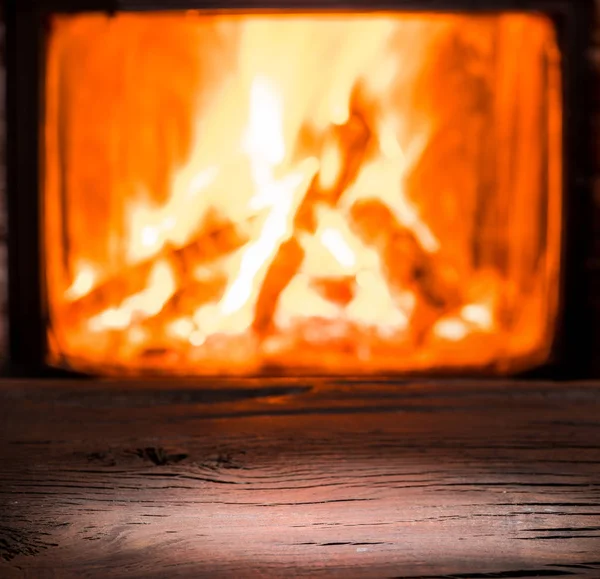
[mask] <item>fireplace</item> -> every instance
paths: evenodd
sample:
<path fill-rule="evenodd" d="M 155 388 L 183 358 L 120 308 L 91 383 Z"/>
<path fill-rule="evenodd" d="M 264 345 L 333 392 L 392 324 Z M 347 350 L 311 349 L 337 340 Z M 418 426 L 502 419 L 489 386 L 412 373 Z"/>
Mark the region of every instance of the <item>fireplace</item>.
<path fill-rule="evenodd" d="M 26 373 L 58 369 L 99 375 L 414 374 L 510 374 L 533 372 L 572 377 L 590 367 L 592 335 L 584 300 L 583 254 L 589 241 L 588 124 L 585 62 L 591 1 L 385 2 L 375 9 L 355 2 L 306 4 L 212 5 L 190 2 L 88 2 L 40 0 L 20 3 L 8 11 L 9 141 L 15 143 L 9 162 L 9 278 L 11 362 Z"/>

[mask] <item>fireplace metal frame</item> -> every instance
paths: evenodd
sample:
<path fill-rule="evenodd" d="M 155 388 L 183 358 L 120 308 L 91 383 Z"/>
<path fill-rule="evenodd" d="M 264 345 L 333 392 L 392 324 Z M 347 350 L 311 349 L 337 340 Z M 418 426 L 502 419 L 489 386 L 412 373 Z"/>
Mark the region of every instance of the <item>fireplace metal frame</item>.
<path fill-rule="evenodd" d="M 570 378 L 589 377 L 592 366 L 594 330 L 589 313 L 585 259 L 592 242 L 592 196 L 591 177 L 592 155 L 590 85 L 590 66 L 587 53 L 590 46 L 594 19 L 594 0 L 376 0 L 372 3 L 367 0 L 5 0 L 7 81 L 7 178 L 9 313 L 9 371 L 20 376 L 49 376 L 57 373 L 46 365 L 46 320 L 44 272 L 41 249 L 42 211 L 40 189 L 42 173 L 42 150 L 44 54 L 47 16 L 54 12 L 173 10 L 198 9 L 217 11 L 231 10 L 340 11 L 430 11 L 447 12 L 470 11 L 479 13 L 515 10 L 541 12 L 551 17 L 556 24 L 563 61 L 563 215 L 561 304 L 552 352 L 548 363 L 527 375 L 537 377 Z"/>

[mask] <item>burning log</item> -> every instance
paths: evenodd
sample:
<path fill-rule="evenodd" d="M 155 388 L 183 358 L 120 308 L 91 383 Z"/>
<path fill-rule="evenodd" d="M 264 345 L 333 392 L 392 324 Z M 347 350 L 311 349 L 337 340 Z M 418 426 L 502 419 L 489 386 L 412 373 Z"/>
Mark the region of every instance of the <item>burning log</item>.
<path fill-rule="evenodd" d="M 76 323 L 93 316 L 112 306 L 117 306 L 128 297 L 145 289 L 150 272 L 154 265 L 161 260 L 168 262 L 180 287 L 190 284 L 194 267 L 212 262 L 239 248 L 248 241 L 249 237 L 241 234 L 239 226 L 231 222 L 221 224 L 214 223 L 191 242 L 179 248 L 168 246 L 151 258 L 124 269 L 102 283 L 87 294 L 65 306 L 65 314 L 71 320 Z M 198 284 L 192 283 L 188 293 L 198 291 Z M 173 296 L 172 300 L 181 295 L 179 291 Z"/>
<path fill-rule="evenodd" d="M 191 316 L 196 309 L 205 304 L 218 301 L 224 293 L 227 283 L 226 275 L 217 273 L 213 277 L 200 281 L 190 280 L 171 297 L 157 315 L 143 320 L 139 325 L 143 335 L 149 338 L 148 343 L 139 344 L 140 350 L 146 357 L 162 351 L 169 352 L 169 343 L 172 343 L 173 335 L 168 329 L 168 324 L 178 320 L 187 319 L 191 325 Z M 190 337 L 180 333 L 179 338 L 185 339 Z"/>
<path fill-rule="evenodd" d="M 272 329 L 272 322 L 280 294 L 290 282 L 299 269 L 304 258 L 304 251 L 297 239 L 293 237 L 281 244 L 281 245 L 266 274 L 257 300 L 253 325 L 253 329 L 259 337 L 265 337 Z"/>
<path fill-rule="evenodd" d="M 213 276 L 207 278 L 202 280 L 188 280 L 185 285 L 181 286 L 167 302 L 159 314 L 153 318 L 160 325 L 173 320 L 184 315 L 190 315 L 199 307 L 210 302 L 217 302 L 222 296 L 227 285 L 227 278 L 224 272 L 215 272 Z"/>
<path fill-rule="evenodd" d="M 352 98 L 350 117 L 344 125 L 330 125 L 325 135 L 321 138 L 321 142 L 317 144 L 316 136 L 311 134 L 307 129 L 302 135 L 311 148 L 306 150 L 301 147 L 301 153 L 311 154 L 316 149 L 321 148 L 322 164 L 330 151 L 339 156 L 331 183 L 323 183 L 323 171 L 328 170 L 322 165 L 320 172 L 315 178 L 304 200 L 297 213 L 295 226 L 314 233 L 316 226 L 314 212 L 314 207 L 317 202 L 323 202 L 332 207 L 336 206 L 343 193 L 356 179 L 362 166 L 376 144 L 373 138 L 373 132 L 365 115 L 365 107 L 361 105 L 360 100 L 361 96 L 356 91 Z"/>
<path fill-rule="evenodd" d="M 314 233 L 316 229 L 315 208 L 318 201 L 335 207 L 344 191 L 356 178 L 372 143 L 372 132 L 366 120 L 358 110 L 357 103 L 353 102 L 353 109 L 347 122 L 342 126 L 332 125 L 321 143 L 321 147 L 335 147 L 340 156 L 339 168 L 330 187 L 321 187 L 319 175 L 314 178 L 296 213 L 292 238 L 281 245 L 267 273 L 257 302 L 253 327 L 258 336 L 265 336 L 272 328 L 272 319 L 275 312 L 280 294 L 298 271 L 304 258 L 304 251 L 295 237 L 300 229 Z M 316 145 L 317 137 L 306 129 L 302 134 L 313 150 Z M 331 291 L 335 294 L 348 294 L 348 288 L 322 288 L 325 291 Z M 338 297 L 332 301 L 342 301 L 352 298 Z M 357 94 L 352 97 L 356 102 Z"/>
<path fill-rule="evenodd" d="M 357 234 L 368 244 L 376 247 L 382 256 L 386 278 L 390 287 L 398 291 L 410 290 L 418 297 L 413 317 L 415 334 L 420 338 L 441 314 L 461 304 L 461 297 L 459 287 L 446 272 L 451 270 L 437 261 L 436 256 L 427 253 L 422 247 L 413 233 L 399 223 L 390 210 L 383 202 L 375 199 L 367 199 L 356 202 L 351 209 L 351 223 Z"/>

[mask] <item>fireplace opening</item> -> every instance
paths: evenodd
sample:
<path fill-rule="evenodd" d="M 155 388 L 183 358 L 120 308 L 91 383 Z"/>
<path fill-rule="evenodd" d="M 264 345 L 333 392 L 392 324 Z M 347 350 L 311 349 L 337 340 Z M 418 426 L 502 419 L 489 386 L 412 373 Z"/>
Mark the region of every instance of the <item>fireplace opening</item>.
<path fill-rule="evenodd" d="M 43 139 L 42 223 L 49 365 L 94 373 L 255 374 L 273 368 L 294 372 L 346 373 L 474 371 L 509 374 L 545 363 L 554 341 L 560 294 L 562 231 L 562 95 L 561 58 L 553 22 L 544 15 L 511 12 L 487 14 L 384 13 L 380 14 L 227 14 L 188 12 L 59 15 L 51 18 L 46 52 Z"/>

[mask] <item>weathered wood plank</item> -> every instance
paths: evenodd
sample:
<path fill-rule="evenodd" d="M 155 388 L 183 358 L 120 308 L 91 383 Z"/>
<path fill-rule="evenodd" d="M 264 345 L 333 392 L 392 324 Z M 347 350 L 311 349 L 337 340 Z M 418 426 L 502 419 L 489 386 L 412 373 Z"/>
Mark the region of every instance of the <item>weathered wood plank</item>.
<path fill-rule="evenodd" d="M 222 576 L 459 577 L 600 576 L 600 383 L 404 382 L 266 379 L 261 380 L 129 383 L 0 381 L 0 577 L 173 577 Z"/>

